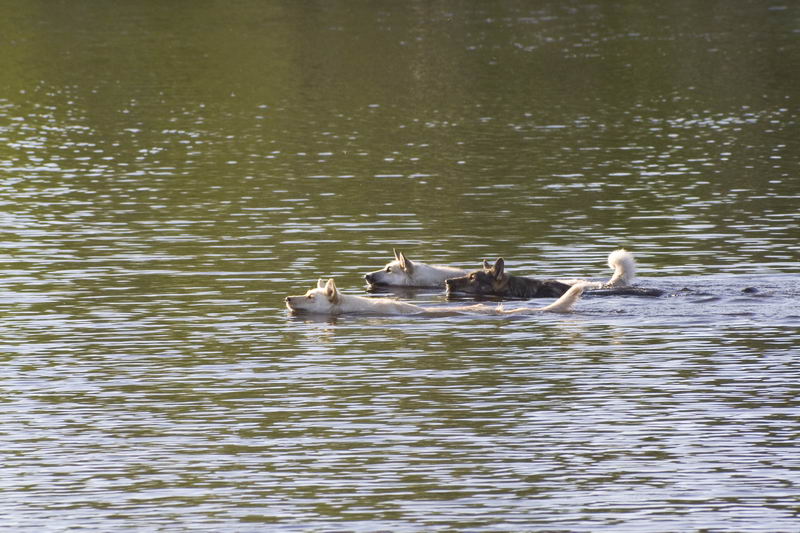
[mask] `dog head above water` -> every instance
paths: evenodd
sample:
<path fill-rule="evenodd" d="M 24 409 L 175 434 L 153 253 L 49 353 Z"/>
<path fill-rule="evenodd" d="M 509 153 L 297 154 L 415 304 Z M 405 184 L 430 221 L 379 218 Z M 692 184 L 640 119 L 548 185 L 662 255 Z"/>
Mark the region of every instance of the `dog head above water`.
<path fill-rule="evenodd" d="M 502 295 L 506 288 L 508 283 L 508 276 L 504 270 L 504 262 L 503 258 L 498 258 L 493 266 L 484 260 L 482 270 L 477 270 L 470 273 L 465 276 L 446 280 L 446 288 L 448 293 L 462 293 L 476 295 Z"/>
<path fill-rule="evenodd" d="M 336 287 L 333 278 L 326 281 L 319 279 L 316 288 L 308 290 L 305 295 L 299 296 L 289 296 L 285 298 L 285 302 L 288 309 L 293 312 L 329 313 L 339 304 L 341 299 L 339 291 Z"/>
<path fill-rule="evenodd" d="M 364 277 L 367 282 L 371 285 L 398 286 L 414 286 L 416 282 L 413 277 L 415 265 L 411 260 L 407 259 L 403 253 L 393 249 L 395 260 L 387 264 L 383 269 L 368 273 Z"/>

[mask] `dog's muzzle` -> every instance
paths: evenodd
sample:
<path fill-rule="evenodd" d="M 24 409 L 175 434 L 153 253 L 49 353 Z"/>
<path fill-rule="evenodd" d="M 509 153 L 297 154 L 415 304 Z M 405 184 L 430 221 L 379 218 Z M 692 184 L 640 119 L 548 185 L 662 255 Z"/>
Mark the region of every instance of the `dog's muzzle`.
<path fill-rule="evenodd" d="M 365 281 L 371 285 L 375 284 L 375 280 L 374 276 L 370 274 L 365 274 L 364 277 Z"/>

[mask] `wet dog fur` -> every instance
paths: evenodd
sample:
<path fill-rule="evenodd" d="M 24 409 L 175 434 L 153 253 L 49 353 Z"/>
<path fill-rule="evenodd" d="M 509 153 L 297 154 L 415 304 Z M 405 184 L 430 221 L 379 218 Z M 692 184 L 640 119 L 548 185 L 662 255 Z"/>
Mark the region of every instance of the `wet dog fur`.
<path fill-rule="evenodd" d="M 555 280 L 545 280 L 511 275 L 506 273 L 503 258 L 498 258 L 492 266 L 484 260 L 484 269 L 474 271 L 465 276 L 446 280 L 446 287 L 448 294 L 457 293 L 463 293 L 478 296 L 492 296 L 508 298 L 526 298 L 559 297 L 568 291 L 571 285 Z"/>
<path fill-rule="evenodd" d="M 285 298 L 286 306 L 291 313 L 308 313 L 328 315 L 355 314 L 394 315 L 425 315 L 429 316 L 446 315 L 457 313 L 473 313 L 499 315 L 526 314 L 545 312 L 568 313 L 584 291 L 585 284 L 579 283 L 570 288 L 557 300 L 548 306 L 533 308 L 524 307 L 510 310 L 506 310 L 499 306 L 491 306 L 483 304 L 457 307 L 450 306 L 440 307 L 424 307 L 388 298 L 372 298 L 342 294 L 337 288 L 333 279 L 326 281 L 319 279 L 316 287 L 299 296 L 289 296 Z"/>
<path fill-rule="evenodd" d="M 506 273 L 503 258 L 498 258 L 493 265 L 484 260 L 483 270 L 476 270 L 465 276 L 446 280 L 446 287 L 448 294 L 461 293 L 479 296 L 492 296 L 506 298 L 524 298 L 557 297 L 565 293 L 570 287 L 578 283 L 589 289 L 616 288 L 628 286 L 634 278 L 636 269 L 633 255 L 622 248 L 609 254 L 608 263 L 610 268 L 614 269 L 614 273 L 608 282 L 586 282 L 582 280 L 545 280 L 511 275 Z"/>
<path fill-rule="evenodd" d="M 370 286 L 389 286 L 412 287 L 435 287 L 442 288 L 446 279 L 464 276 L 466 271 L 456 268 L 438 265 L 430 265 L 420 262 L 410 260 L 400 251 L 393 249 L 395 259 L 382 269 L 367 274 L 363 277 Z"/>

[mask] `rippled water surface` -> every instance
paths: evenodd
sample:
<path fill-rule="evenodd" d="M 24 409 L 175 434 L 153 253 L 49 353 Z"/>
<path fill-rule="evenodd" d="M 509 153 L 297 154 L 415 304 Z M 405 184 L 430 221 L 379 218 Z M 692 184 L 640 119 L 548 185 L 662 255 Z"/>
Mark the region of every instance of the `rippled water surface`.
<path fill-rule="evenodd" d="M 680 2 L 659 6 L 630 1 L 568 2 L 45 2 L 11 2 L 0 21 L 0 165 L 0 518 L 13 531 L 269 531 L 795 531 L 800 523 L 800 208 L 800 9 L 793 2 Z M 393 246 L 422 261 L 472 268 L 501 255 L 512 273 L 554 277 L 607 278 L 606 256 L 620 246 L 637 254 L 640 285 L 665 289 L 663 298 L 586 296 L 569 315 L 407 317 L 289 316 L 282 301 L 330 276 L 348 294 L 368 294 L 361 276 L 389 261 Z M 437 289 L 391 292 L 389 296 L 425 305 L 455 306 Z"/>

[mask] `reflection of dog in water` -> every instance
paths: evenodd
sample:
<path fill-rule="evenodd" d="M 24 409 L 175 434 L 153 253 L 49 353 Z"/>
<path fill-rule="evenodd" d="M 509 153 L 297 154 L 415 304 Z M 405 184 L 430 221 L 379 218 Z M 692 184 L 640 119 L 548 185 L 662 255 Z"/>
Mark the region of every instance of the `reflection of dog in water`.
<path fill-rule="evenodd" d="M 497 259 L 493 266 L 484 260 L 483 270 L 477 270 L 458 278 L 446 279 L 447 293 L 462 293 L 480 296 L 494 296 L 512 298 L 524 298 L 557 297 L 564 294 L 577 283 L 582 283 L 585 288 L 598 289 L 608 289 L 626 287 L 631 283 L 635 275 L 636 268 L 633 255 L 625 250 L 621 249 L 613 252 L 609 256 L 608 261 L 609 267 L 613 269 L 614 273 L 608 282 L 587 282 L 576 280 L 546 280 L 510 275 L 505 272 L 503 257 Z"/>
<path fill-rule="evenodd" d="M 466 272 L 460 269 L 447 266 L 431 265 L 420 262 L 413 262 L 402 253 L 393 249 L 395 260 L 387 264 L 383 269 L 368 273 L 364 277 L 368 284 L 372 286 L 436 287 L 442 287 L 446 279 L 464 276 Z"/>
<path fill-rule="evenodd" d="M 502 307 L 481 304 L 458 307 L 447 306 L 441 307 L 424 307 L 388 298 L 373 298 L 343 294 L 338 291 L 332 278 L 326 282 L 320 279 L 316 287 L 299 296 L 289 296 L 285 298 L 287 308 L 294 313 L 302 312 L 329 315 L 352 314 L 397 315 L 443 315 L 457 313 L 497 314 L 501 315 L 545 312 L 568 313 L 584 291 L 585 284 L 578 283 L 571 287 L 557 300 L 548 306 L 537 308 L 519 308 L 505 311 Z"/>

